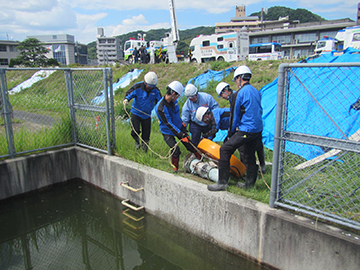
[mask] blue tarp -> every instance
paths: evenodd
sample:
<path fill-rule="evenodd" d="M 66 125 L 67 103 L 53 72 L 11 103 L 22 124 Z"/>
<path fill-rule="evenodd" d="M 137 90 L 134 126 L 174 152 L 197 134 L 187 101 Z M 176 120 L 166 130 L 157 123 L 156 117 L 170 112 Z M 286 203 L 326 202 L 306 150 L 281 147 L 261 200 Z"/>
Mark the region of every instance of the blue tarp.
<path fill-rule="evenodd" d="M 348 137 L 355 133 L 360 127 L 360 119 L 359 110 L 354 109 L 348 110 L 359 100 L 360 94 L 360 89 L 358 85 L 358 78 L 360 71 L 360 67 L 344 68 L 339 69 L 335 68 L 311 67 L 313 68 L 293 68 L 289 85 L 290 93 L 287 103 L 288 107 L 286 130 L 301 133 L 341 139 L 345 139 L 343 132 Z M 260 91 L 262 98 L 264 131 L 263 136 L 264 145 L 269 149 L 273 149 L 276 113 L 277 91 L 277 79 L 271 83 L 263 87 Z M 329 54 L 321 55 L 314 59 L 307 59 L 307 63 L 329 63 L 360 62 L 360 51 L 353 49 L 347 49 L 342 55 L 336 56 Z M 325 153 L 320 147 L 296 143 L 288 142 L 285 150 L 303 157 L 308 160 Z"/>
<path fill-rule="evenodd" d="M 124 88 L 128 86 L 131 82 L 139 77 L 143 70 L 144 69 L 138 70 L 140 69 L 134 69 L 126 74 L 117 81 L 118 82 L 113 83 L 113 91 L 114 91 L 119 88 Z M 92 105 L 96 105 L 100 104 L 105 101 L 104 91 L 103 89 L 91 102 Z M 110 95 L 110 91 L 108 91 L 108 95 Z"/>
<path fill-rule="evenodd" d="M 193 78 L 188 81 L 188 84 L 191 83 L 198 87 L 199 90 L 203 88 L 206 88 L 208 82 L 212 80 L 215 81 L 221 81 L 232 72 L 236 69 L 236 67 L 232 67 L 222 71 L 218 71 L 208 70 L 202 74 L 199 75 Z"/>

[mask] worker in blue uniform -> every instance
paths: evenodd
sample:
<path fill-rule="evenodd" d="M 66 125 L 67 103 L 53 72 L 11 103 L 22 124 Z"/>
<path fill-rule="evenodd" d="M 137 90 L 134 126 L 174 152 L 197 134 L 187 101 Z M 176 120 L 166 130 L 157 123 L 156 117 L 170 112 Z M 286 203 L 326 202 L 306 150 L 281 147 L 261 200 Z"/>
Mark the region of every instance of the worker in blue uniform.
<path fill-rule="evenodd" d="M 252 75 L 251 70 L 246 66 L 239 66 L 234 73 L 234 79 L 239 89 L 232 97 L 232 105 L 230 109 L 231 116 L 230 121 L 228 138 L 220 148 L 220 158 L 218 164 L 218 182 L 212 185 L 208 185 L 208 191 L 219 191 L 224 190 L 228 187 L 228 183 L 230 174 L 230 159 L 232 155 L 239 147 L 244 146 L 244 160 L 247 170 L 244 183 L 239 182 L 238 187 L 247 189 L 253 187 L 257 179 L 257 168 L 255 154 L 258 141 L 261 137 L 263 128 L 262 117 L 261 96 L 258 90 L 253 87 L 249 82 Z"/>
<path fill-rule="evenodd" d="M 184 88 L 182 84 L 177 81 L 172 81 L 167 87 L 167 91 L 163 98 L 157 103 L 155 107 L 155 111 L 159 120 L 159 127 L 165 141 L 170 148 L 176 148 L 172 153 L 171 160 L 173 167 L 173 172 L 176 173 L 178 172 L 179 164 L 179 160 L 181 152 L 179 147 L 176 143 L 175 137 L 182 141 L 187 150 L 195 154 L 198 159 L 201 159 L 201 156 L 190 142 L 189 134 L 188 135 L 184 124 L 180 116 L 180 109 L 177 100 L 179 96 L 181 96 Z"/>
<path fill-rule="evenodd" d="M 198 89 L 192 84 L 188 84 L 185 89 L 185 95 L 187 99 L 182 108 L 182 120 L 187 128 L 189 124 L 189 131 L 191 134 L 191 140 L 194 145 L 197 146 L 201 139 L 201 135 L 206 133 L 210 131 L 211 126 L 207 124 L 196 119 L 196 110 L 200 107 L 209 107 L 211 111 L 219 107 L 216 101 L 210 94 L 203 92 L 198 92 Z"/>
<path fill-rule="evenodd" d="M 229 128 L 230 114 L 230 108 L 216 108 L 212 111 L 207 107 L 199 107 L 196 112 L 196 118 L 200 121 L 201 121 L 211 126 L 211 130 L 204 134 L 203 133 L 203 138 L 207 138 L 211 140 L 213 139 L 218 131 L 219 130 L 228 130 Z"/>
<path fill-rule="evenodd" d="M 125 98 L 123 102 L 124 105 L 128 105 L 129 101 L 134 98 L 131 109 L 131 121 L 133 128 L 131 134 L 135 141 L 135 148 L 139 150 L 140 146 L 139 136 L 141 132 L 141 137 L 143 142 L 141 147 L 146 153 L 148 149 L 148 144 L 150 139 L 151 127 L 151 112 L 156 104 L 161 98 L 161 94 L 157 86 L 157 75 L 153 72 L 148 72 L 144 77 L 144 81 L 137 83 L 130 88 L 126 93 Z"/>
<path fill-rule="evenodd" d="M 230 107 L 231 107 L 233 103 L 231 102 L 234 100 L 233 95 L 236 93 L 231 89 L 229 84 L 224 82 L 221 82 L 217 85 L 216 90 L 217 94 L 218 92 L 218 96 L 229 101 L 230 103 Z M 262 136 L 258 143 L 256 150 L 260 166 L 260 170 L 264 175 L 266 171 L 265 154 L 264 147 L 262 140 Z M 240 154 L 240 158 L 243 163 L 245 163 L 244 158 L 244 149 L 243 151 L 244 146 L 241 146 L 239 149 Z"/>

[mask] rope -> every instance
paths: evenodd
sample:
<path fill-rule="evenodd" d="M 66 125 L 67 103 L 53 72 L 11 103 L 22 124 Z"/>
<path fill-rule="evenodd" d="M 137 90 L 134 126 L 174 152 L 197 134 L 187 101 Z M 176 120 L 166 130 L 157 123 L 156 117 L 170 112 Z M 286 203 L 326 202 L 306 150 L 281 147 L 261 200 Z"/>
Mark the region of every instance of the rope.
<path fill-rule="evenodd" d="M 170 158 L 173 154 L 175 152 L 176 148 L 181 141 L 180 139 L 171 149 L 170 147 L 170 149 L 166 155 L 167 156 L 163 156 L 159 154 L 153 150 L 151 148 L 141 137 L 136 131 L 131 120 L 131 117 L 126 108 L 126 106 L 124 103 L 124 110 L 126 113 L 129 119 L 129 121 L 134 132 L 136 134 L 143 144 L 145 144 L 149 150 L 161 159 L 168 159 L 170 164 L 173 168 L 175 168 L 170 159 Z M 149 115 L 148 114 L 136 108 L 133 109 L 135 109 L 147 115 Z M 150 114 L 149 116 L 151 117 Z"/>
<path fill-rule="evenodd" d="M 261 169 L 260 162 L 258 166 L 259 167 L 260 173 L 263 181 L 269 190 L 271 190 L 271 189 L 267 183 L 266 182 L 264 178 L 264 176 Z"/>

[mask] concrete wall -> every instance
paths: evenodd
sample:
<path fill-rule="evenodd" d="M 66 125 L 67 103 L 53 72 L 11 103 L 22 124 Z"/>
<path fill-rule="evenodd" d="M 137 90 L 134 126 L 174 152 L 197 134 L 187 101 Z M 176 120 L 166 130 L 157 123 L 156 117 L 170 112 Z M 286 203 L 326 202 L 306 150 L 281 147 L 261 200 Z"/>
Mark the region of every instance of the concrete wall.
<path fill-rule="evenodd" d="M 4 199 L 14 195 L 43 187 L 52 184 L 74 178 L 81 178 L 121 198 L 128 199 L 138 205 L 145 206 L 147 212 L 159 217 L 166 221 L 234 252 L 244 254 L 252 259 L 275 268 L 284 269 L 337 269 L 358 269 L 360 264 L 360 236 L 302 217 L 290 213 L 279 209 L 271 209 L 268 205 L 249 199 L 225 192 L 211 192 L 207 191 L 206 185 L 184 178 L 141 165 L 115 156 L 107 156 L 97 152 L 76 147 L 0 162 L 0 199 Z M 131 187 L 138 188 L 143 187 L 144 191 L 134 192 L 123 187 L 121 182 L 128 182 Z"/>

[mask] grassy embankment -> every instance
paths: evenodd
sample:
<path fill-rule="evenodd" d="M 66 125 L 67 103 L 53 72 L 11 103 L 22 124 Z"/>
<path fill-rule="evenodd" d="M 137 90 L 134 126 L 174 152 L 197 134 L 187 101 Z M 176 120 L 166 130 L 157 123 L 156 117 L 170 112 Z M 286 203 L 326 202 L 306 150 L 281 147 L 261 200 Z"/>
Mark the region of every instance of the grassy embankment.
<path fill-rule="evenodd" d="M 113 75 L 114 79 L 119 78 L 127 72 L 130 67 L 133 68 L 145 69 L 141 77 L 134 82 L 143 80 L 143 76 L 149 71 L 154 71 L 158 76 L 158 86 L 163 96 L 167 84 L 174 80 L 179 80 L 184 86 L 192 78 L 201 74 L 208 69 L 215 70 L 223 70 L 232 66 L 237 66 L 245 64 L 249 66 L 252 71 L 253 75 L 251 82 L 253 86 L 259 89 L 271 82 L 278 76 L 278 66 L 286 60 L 278 60 L 276 61 L 240 62 L 233 63 L 219 62 L 192 64 L 182 63 L 174 65 L 157 64 L 155 65 L 143 65 L 123 66 L 113 69 Z M 168 172 L 172 172 L 172 169 L 169 158 L 169 148 L 164 141 L 159 129 L 157 120 L 152 122 L 152 130 L 150 142 L 150 147 L 155 153 L 150 151 L 146 154 L 139 150 L 136 151 L 134 147 L 134 141 L 130 135 L 131 127 L 129 123 L 119 120 L 116 123 L 116 154 L 130 160 Z M 271 166 L 268 166 L 266 173 L 262 176 L 259 173 L 259 178 L 256 183 L 255 188 L 247 191 L 241 190 L 234 185 L 239 179 L 231 177 L 229 191 L 236 194 L 239 194 L 267 203 L 269 202 L 270 193 L 267 185 L 270 186 L 271 180 Z M 186 173 L 182 166 L 187 150 L 180 144 L 181 151 L 180 164 L 181 167 L 179 175 L 206 184 L 211 184 L 212 182 L 190 174 Z M 116 115 L 126 115 L 122 102 L 127 89 L 118 89 L 115 93 L 115 105 Z M 228 107 L 228 102 L 218 98 L 215 89 L 218 82 L 210 81 L 205 89 L 200 90 L 211 94 L 218 102 L 220 107 Z M 232 73 L 222 81 L 229 83 L 232 89 L 236 89 L 236 85 L 232 80 Z M 272 162 L 272 151 L 265 149 L 266 161 Z M 182 98 L 179 102 L 181 108 L 186 99 Z M 131 103 L 125 108 L 129 113 Z M 237 150 L 235 154 L 239 158 Z"/>
<path fill-rule="evenodd" d="M 28 131 L 25 127 L 15 131 L 15 147 L 18 152 L 71 142 L 71 131 L 66 100 L 66 87 L 63 80 L 63 72 L 56 72 L 48 78 L 36 84 L 29 89 L 10 97 L 14 110 L 32 111 L 37 108 L 36 114 L 46 113 L 62 119 L 59 124 L 50 129 L 44 126 L 39 130 Z M 133 68 L 145 69 L 142 74 L 134 83 L 142 80 L 147 71 L 154 71 L 158 76 L 158 87 L 164 96 L 167 84 L 176 79 L 186 86 L 188 81 L 209 69 L 218 71 L 231 67 L 245 64 L 249 66 L 253 74 L 251 84 L 258 89 L 273 81 L 278 75 L 278 66 L 286 60 L 276 61 L 240 62 L 235 63 L 219 62 L 192 64 L 187 63 L 171 64 L 142 65 L 138 64 L 129 66 L 119 65 L 113 68 L 113 80 L 120 78 Z M 172 172 L 169 156 L 169 148 L 165 143 L 159 129 L 157 120 L 153 121 L 149 152 L 145 154 L 141 150 L 136 151 L 134 147 L 134 141 L 130 135 L 131 127 L 129 122 L 123 121 L 130 109 L 128 105 L 125 112 L 122 102 L 127 89 L 114 89 L 116 125 L 116 154 L 130 160 L 168 172 Z M 268 166 L 266 174 L 258 180 L 254 189 L 247 191 L 240 190 L 235 185 L 238 179 L 232 178 L 230 184 L 229 192 L 247 196 L 266 203 L 269 201 L 269 190 L 264 181 L 270 186 L 271 178 L 271 166 Z M 9 73 L 8 80 L 9 90 L 32 75 L 33 71 L 15 72 Z M 180 144 L 182 154 L 180 158 L 180 175 L 205 184 L 211 184 L 212 182 L 184 172 L 182 166 L 187 150 Z M 220 107 L 228 107 L 228 102 L 218 98 L 215 89 L 218 82 L 210 81 L 205 89 L 200 90 L 211 94 L 218 102 Z M 0 154 L 7 154 L 5 133 L 1 138 Z M 222 80 L 229 83 L 232 89 L 236 89 L 236 85 L 232 80 L 232 73 Z M 272 154 L 270 150 L 265 149 L 267 161 L 272 161 Z M 181 108 L 186 98 L 182 98 L 179 102 Z M 237 151 L 235 155 L 239 157 Z"/>

